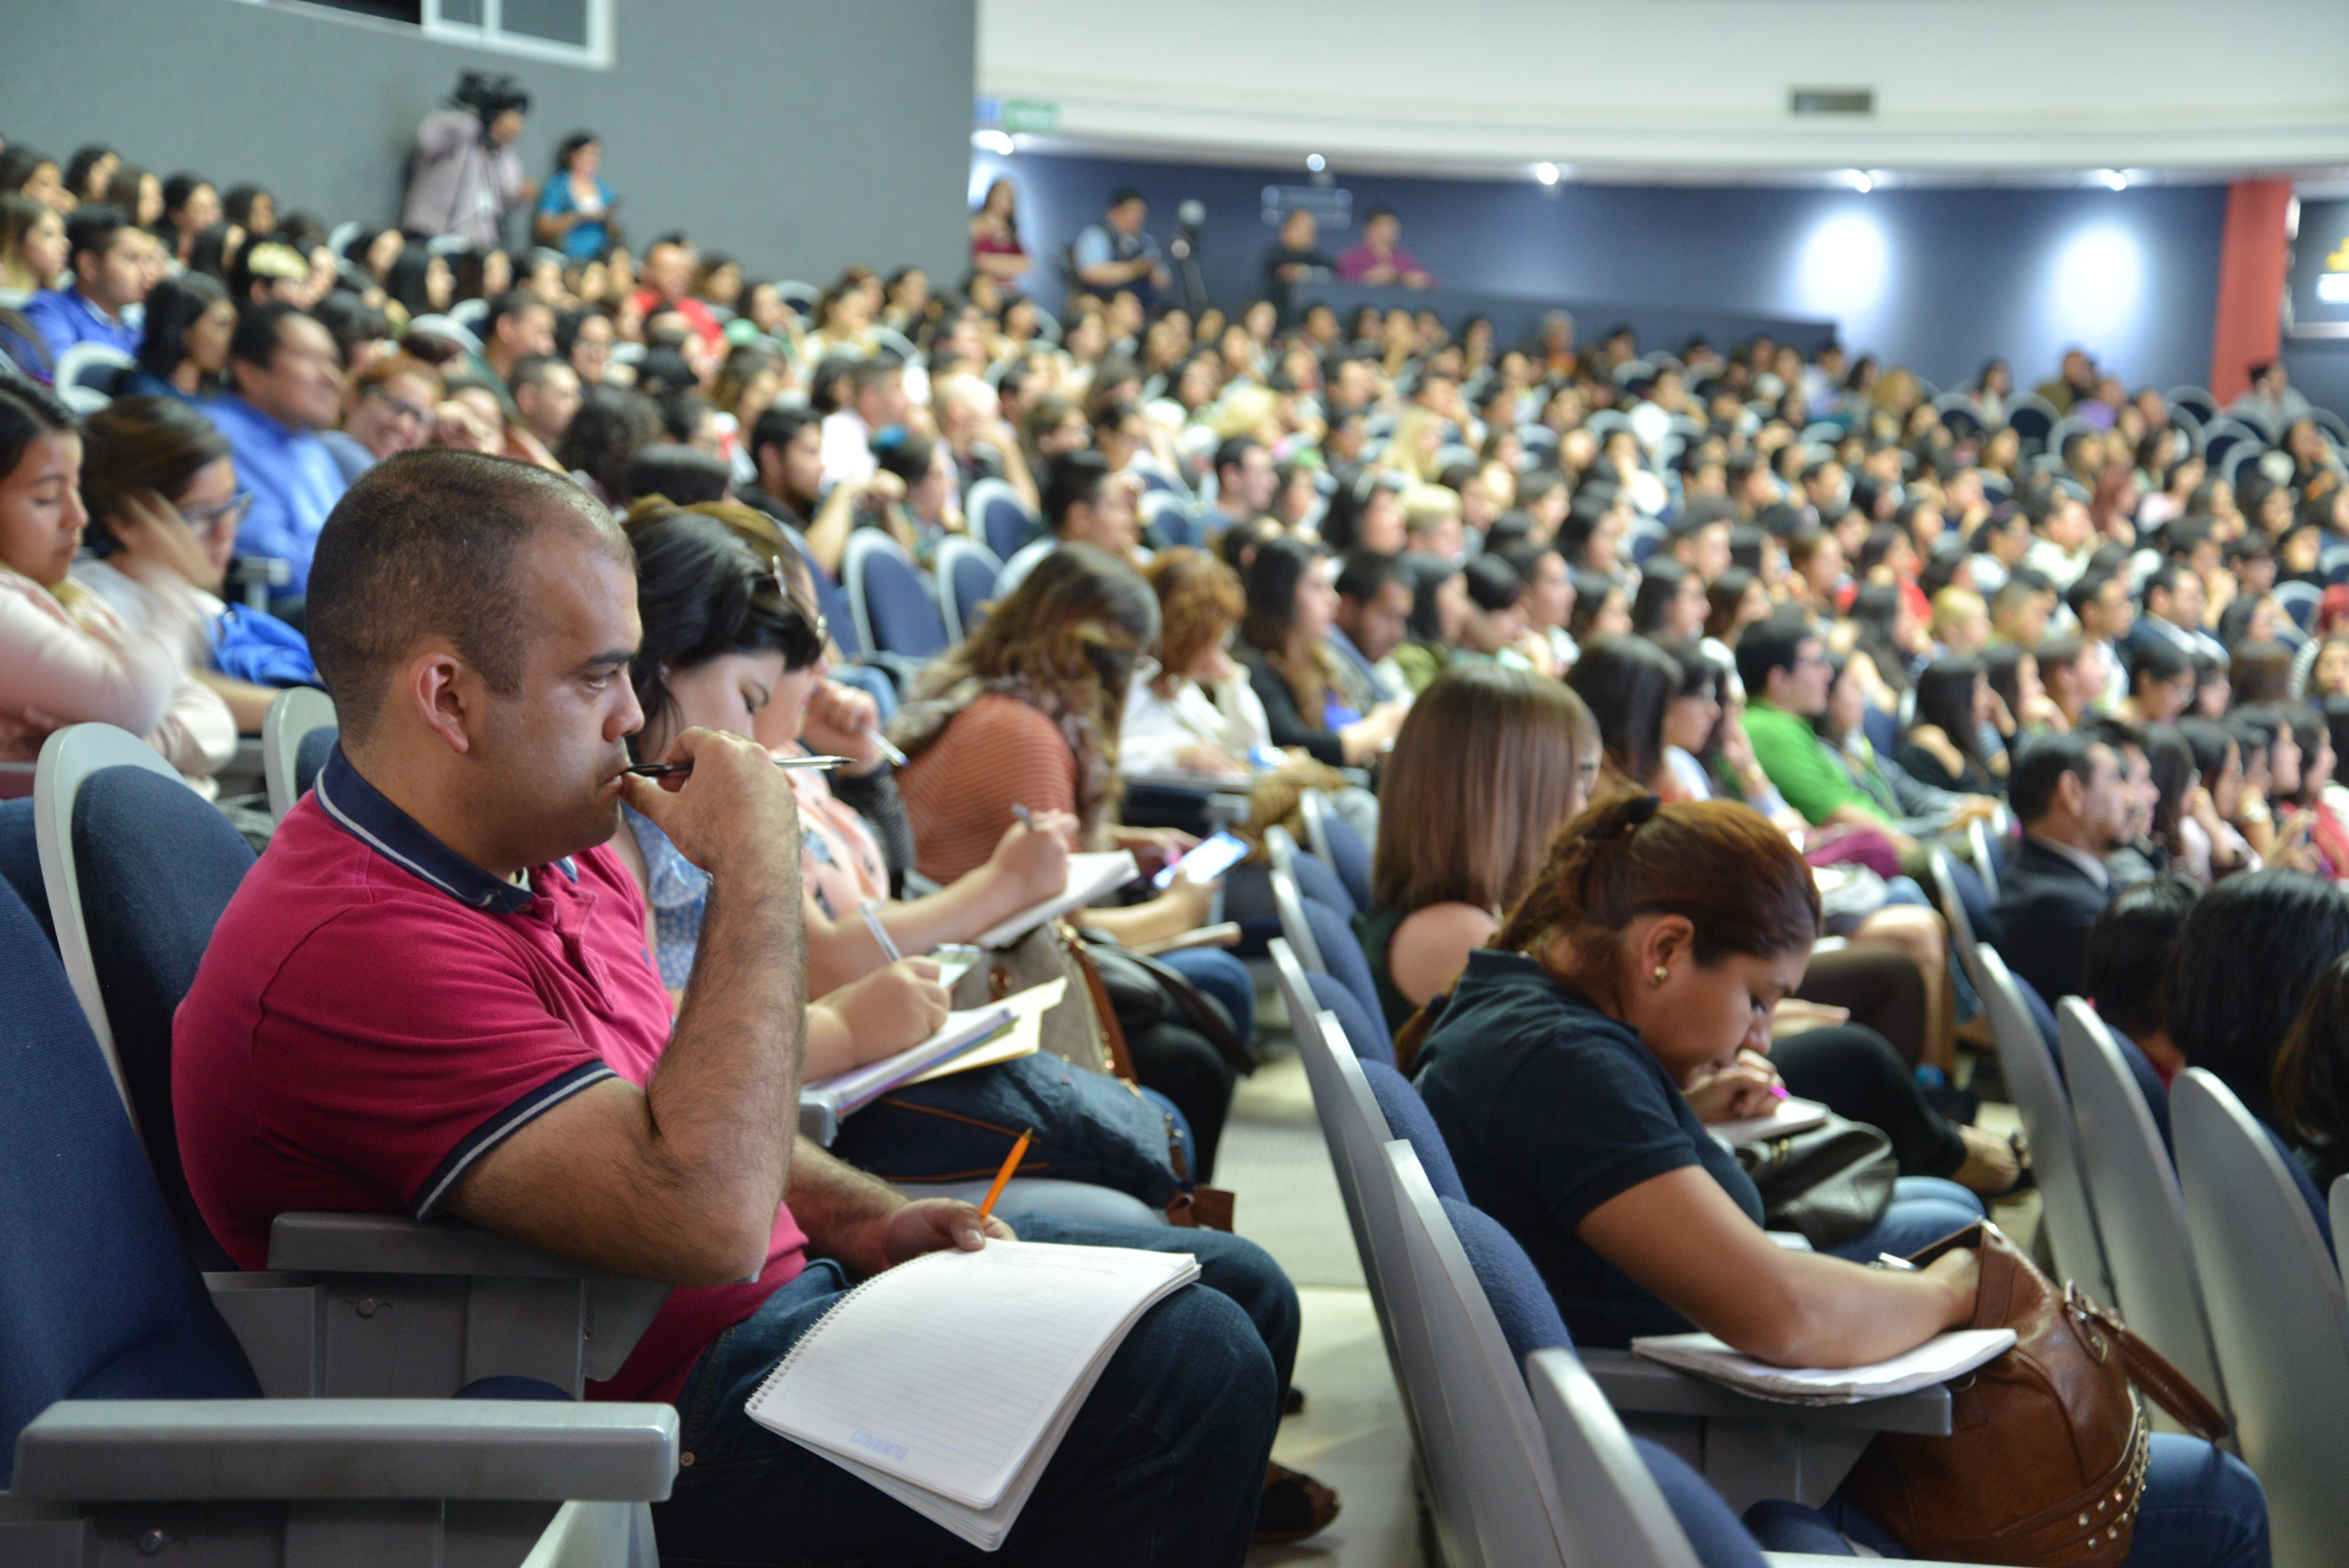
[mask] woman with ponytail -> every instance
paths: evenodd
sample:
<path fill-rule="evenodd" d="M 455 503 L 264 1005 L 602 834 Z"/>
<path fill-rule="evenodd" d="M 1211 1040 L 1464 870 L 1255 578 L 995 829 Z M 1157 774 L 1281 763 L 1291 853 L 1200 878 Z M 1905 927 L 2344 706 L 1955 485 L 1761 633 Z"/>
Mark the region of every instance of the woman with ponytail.
<path fill-rule="evenodd" d="M 1952 1256 L 1919 1276 L 1864 1271 L 1831 1256 L 1784 1253 L 1763 1233 L 1761 1196 L 1733 1157 L 1702 1129 L 1706 1116 L 1758 1114 L 1775 1096 L 1769 1059 L 1773 1010 L 1801 982 L 1820 917 L 1809 869 L 1785 837 L 1752 809 L 1728 802 L 1668 803 L 1633 793 L 1582 813 L 1554 840 L 1547 862 L 1486 949 L 1476 952 L 1421 1050 L 1418 1081 L 1454 1154 L 1471 1200 L 1516 1234 L 1541 1270 L 1578 1343 L 1621 1346 L 1635 1335 L 1683 1331 L 1692 1323 L 1758 1358 L 1787 1365 L 1854 1366 L 1900 1352 L 1971 1315 L 1971 1263 Z M 1981 1217 L 1980 1202 L 1951 1183 L 1904 1179 L 1900 1195 L 1877 1224 L 1833 1251 L 1855 1260 L 1910 1252 Z"/>
<path fill-rule="evenodd" d="M 1558 834 L 1539 877 L 1464 975 L 1423 1050 L 1419 1082 L 1473 1202 L 1512 1232 L 1536 1261 L 1578 1345 L 1623 1346 L 1634 1336 L 1701 1328 L 1753 1358 L 1786 1367 L 1850 1367 L 1894 1356 L 1973 1318 L 1979 1276 L 1975 1251 L 1953 1247 L 1921 1270 L 1860 1267 L 1883 1251 L 1903 1256 L 1979 1219 L 1980 1204 L 1952 1187 L 1932 1199 L 1899 1198 L 1874 1228 L 1827 1253 L 1783 1251 L 1764 1233 L 1755 1185 L 1698 1119 L 1705 1105 L 1723 1099 L 1758 1109 L 1771 1099 L 1766 1058 L 1773 1007 L 1800 981 L 1820 913 L 1808 869 L 1785 836 L 1746 806 L 1717 801 L 1665 804 L 1653 795 L 1625 795 L 1584 813 Z M 2259 1483 L 2240 1462 L 2199 1439 L 2155 1433 L 2128 1563 L 2134 1568 L 2265 1568 L 2270 1553 Z M 1837 1532 L 1878 1551 L 1898 1546 L 1883 1527 L 1837 1494 L 1826 1506 Z"/>

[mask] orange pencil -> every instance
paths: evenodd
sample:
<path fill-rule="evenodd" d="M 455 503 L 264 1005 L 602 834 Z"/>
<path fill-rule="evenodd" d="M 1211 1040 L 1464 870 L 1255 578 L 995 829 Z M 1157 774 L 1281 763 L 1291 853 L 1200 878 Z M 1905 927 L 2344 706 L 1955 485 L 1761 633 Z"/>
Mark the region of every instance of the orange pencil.
<path fill-rule="evenodd" d="M 979 1208 L 982 1220 L 987 1218 L 1014 1173 L 1033 1137 L 1033 1128 L 1029 1128 L 1015 1142 Z"/>

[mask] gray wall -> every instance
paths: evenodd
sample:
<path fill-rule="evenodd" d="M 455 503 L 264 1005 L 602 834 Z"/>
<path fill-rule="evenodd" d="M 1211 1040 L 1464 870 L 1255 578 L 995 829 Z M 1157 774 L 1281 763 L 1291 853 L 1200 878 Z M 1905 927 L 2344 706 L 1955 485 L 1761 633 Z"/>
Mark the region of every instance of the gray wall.
<path fill-rule="evenodd" d="M 845 263 L 921 264 L 939 277 L 959 276 L 968 252 L 965 207 L 975 49 L 975 0 L 616 0 L 614 68 L 603 72 L 461 48 L 382 26 L 228 0 L 30 0 L 7 6 L 6 46 L 0 49 L 0 133 L 65 157 L 83 140 L 101 140 L 160 173 L 191 168 L 222 185 L 255 179 L 277 194 L 280 210 L 306 209 L 327 222 L 396 220 L 399 171 L 418 119 L 442 101 L 461 69 L 477 66 L 515 73 L 535 98 L 520 150 L 533 177 L 543 178 L 554 144 L 570 129 L 591 127 L 605 139 L 605 175 L 622 197 L 621 217 L 636 242 L 679 226 L 759 273 L 825 281 Z"/>

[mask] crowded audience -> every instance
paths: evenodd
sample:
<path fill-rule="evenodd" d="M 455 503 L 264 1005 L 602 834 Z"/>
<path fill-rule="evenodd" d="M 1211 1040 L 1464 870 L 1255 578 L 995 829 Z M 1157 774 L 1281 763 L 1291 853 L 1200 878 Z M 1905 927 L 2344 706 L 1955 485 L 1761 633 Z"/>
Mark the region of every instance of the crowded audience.
<path fill-rule="evenodd" d="M 860 1268 L 980 1237 L 963 1207 L 903 1202 L 820 1150 L 751 1167 L 695 1146 L 678 1159 L 768 1217 L 705 1241 L 631 1130 L 663 1094 L 709 1109 L 698 1140 L 788 1111 L 733 1090 L 755 1045 L 834 1072 L 920 1040 L 949 1005 L 932 949 L 967 941 L 1066 882 L 1071 851 L 1129 850 L 1154 874 L 1206 836 L 1209 789 L 1245 795 L 1253 858 L 1219 882 L 1178 875 L 1080 912 L 1083 940 L 1148 994 L 1117 1055 L 1206 1183 L 1253 1044 L 1265 927 L 1222 906 L 1266 877 L 1263 829 L 1321 789 L 1373 854 L 1369 902 L 1350 913 L 1381 1011 L 1481 1207 L 1525 1243 L 1578 1341 L 1702 1327 L 1762 1360 L 1836 1366 L 1893 1355 L 1973 1313 L 1971 1265 L 1860 1270 L 1965 1225 L 2031 1180 L 2028 1146 L 1979 1130 L 1959 1081 L 1984 1008 L 1956 963 L 1930 868 L 1954 854 L 1984 938 L 2047 1003 L 2085 995 L 2159 1074 L 2208 1066 L 2323 1180 L 2349 1166 L 2349 790 L 2333 778 L 2349 717 L 2349 428 L 2260 366 L 2216 462 L 2216 403 L 2178 402 L 2074 348 L 2034 395 L 2002 362 L 1950 392 L 1830 342 L 1653 343 L 1553 312 L 1525 344 L 1452 315 L 1386 207 L 1345 247 L 1291 213 L 1254 298 L 1204 304 L 1176 284 L 1140 194 L 1120 188 L 1075 235 L 1027 234 L 1012 181 L 987 188 L 960 279 L 855 265 L 812 289 L 664 231 L 636 253 L 595 131 L 568 133 L 541 183 L 512 150 L 530 103 L 514 87 L 427 119 L 399 221 L 340 242 L 263 187 L 5 145 L 0 265 L 0 754 L 26 762 L 57 728 L 95 719 L 140 735 L 207 794 L 285 686 L 326 686 L 343 723 L 324 810 L 430 846 L 404 913 L 359 897 L 373 851 L 306 805 L 279 825 L 181 1016 L 185 1071 L 213 1076 L 181 1126 L 197 1199 L 239 1262 L 260 1264 L 275 1176 L 329 1163 L 350 1206 L 400 1208 L 447 1149 L 343 1144 L 315 1084 L 247 1081 L 239 1008 L 331 907 L 358 912 L 302 959 L 297 982 L 369 1024 L 298 1058 L 337 1072 L 404 1027 L 482 1042 L 435 1090 L 486 1115 L 524 1082 L 584 1072 L 585 1091 L 497 1144 L 429 1206 L 712 1299 L 620 1393 L 676 1399 L 702 1345 L 823 1256 Z M 1209 1543 L 1301 1539 L 1336 1516 L 1334 1493 L 1265 1459 L 1296 1347 L 1296 1303 L 1265 1254 L 1218 1237 L 1185 1309 L 1228 1375 L 1176 1354 L 1173 1315 L 1093 1397 L 1166 1399 L 1201 1490 L 1151 1526 Z M 1886 1132 L 1903 1181 L 1881 1218 L 1813 1256 L 1771 1246 L 1754 1184 L 1704 1131 L 1784 1084 Z M 609 978 L 594 1038 L 523 1046 L 367 963 L 378 927 L 464 965 L 532 920 L 533 899 L 574 910 Z M 564 814 L 512 750 L 460 767 L 462 730 L 595 649 L 569 755 L 698 761 L 685 791 L 602 778 L 595 822 Z M 1114 1533 L 1164 1453 L 1080 1427 L 1030 1509 Z M 2172 1509 L 2253 1512 L 2248 1471 L 2156 1438 L 2140 1535 Z M 686 1471 L 662 1532 L 703 1556 L 736 1551 L 721 1482 Z M 626 1218 L 626 1238 L 586 1248 L 553 1193 L 575 1181 Z M 1163 1248 L 1112 1225 L 1021 1215 L 1019 1234 Z M 1313 293 L 1330 276 L 1414 296 L 1341 319 Z M 1050 315 L 1024 286 L 1057 249 L 1069 296 Z M 795 1533 L 795 1550 L 852 1557 L 874 1539 L 843 1532 Z M 260 905 L 299 855 L 321 899 Z M 437 731 L 404 694 L 429 680 L 458 714 Z M 507 851 L 527 841 L 574 871 L 563 889 Z M 495 975 L 483 1006 L 529 1013 L 531 987 Z M 830 1492 L 808 1483 L 761 1506 L 823 1515 Z M 731 896 L 711 857 L 743 865 L 771 900 Z M 763 767 L 809 751 L 848 758 L 836 775 Z M 1156 799 L 1167 779 L 1198 785 L 1188 816 Z M 709 1352 L 740 1381 L 757 1345 Z M 912 602 L 860 564 L 888 554 Z M 273 825 L 220 800 L 256 843 Z"/>

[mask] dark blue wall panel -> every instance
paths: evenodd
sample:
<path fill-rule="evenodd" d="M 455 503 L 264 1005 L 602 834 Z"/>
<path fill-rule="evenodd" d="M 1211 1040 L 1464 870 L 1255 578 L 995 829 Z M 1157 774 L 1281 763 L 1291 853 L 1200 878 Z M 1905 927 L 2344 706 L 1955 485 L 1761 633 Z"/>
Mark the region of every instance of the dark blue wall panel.
<path fill-rule="evenodd" d="M 1650 187 L 1340 176 L 1357 216 L 1376 202 L 1394 206 L 1404 222 L 1403 243 L 1445 284 L 1481 292 L 1837 320 L 1849 345 L 1908 365 L 1943 386 L 1971 377 L 1987 356 L 2005 356 L 2031 381 L 2046 377 L 2065 345 L 2082 343 L 2134 384 L 2200 383 L 2208 375 L 2225 187 L 2213 184 L 2108 191 L 1880 190 L 1875 192 L 1737 187 Z M 1131 182 L 1151 200 L 1150 229 L 1165 241 L 1180 199 L 1201 199 L 1209 211 L 1202 253 L 1209 291 L 1223 301 L 1252 295 L 1273 233 L 1260 217 L 1267 185 L 1305 183 L 1305 172 L 1023 153 L 1009 160 L 975 154 L 973 195 L 999 170 L 1018 183 L 1023 232 L 1042 258 L 1095 217 L 1111 188 Z M 1050 264 L 1039 264 L 1035 290 L 1050 304 L 1061 293 Z M 1323 236 L 1332 252 L 1359 237 L 1352 231 Z"/>

